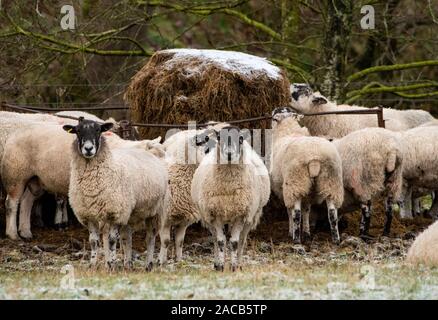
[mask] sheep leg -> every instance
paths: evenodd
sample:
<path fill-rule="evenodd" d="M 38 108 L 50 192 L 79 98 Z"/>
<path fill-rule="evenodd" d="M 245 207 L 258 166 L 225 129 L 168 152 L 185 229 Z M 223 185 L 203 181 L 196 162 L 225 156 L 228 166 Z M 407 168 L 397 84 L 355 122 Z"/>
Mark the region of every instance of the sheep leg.
<path fill-rule="evenodd" d="M 310 242 L 311 238 L 310 231 L 310 205 L 306 204 L 307 205 L 303 206 L 303 243 L 307 243 Z"/>
<path fill-rule="evenodd" d="M 155 245 L 155 236 L 156 238 L 154 227 L 152 221 L 147 221 L 146 224 L 146 244 L 147 248 L 146 265 L 146 271 L 150 272 L 151 270 L 152 272 L 153 264 L 153 260 Z"/>
<path fill-rule="evenodd" d="M 132 231 L 130 226 L 126 225 L 121 227 L 121 246 L 123 250 L 124 256 L 124 268 L 127 270 L 131 270 L 133 266 L 132 259 Z"/>
<path fill-rule="evenodd" d="M 97 264 L 98 256 L 98 252 L 100 245 L 100 236 L 99 232 L 98 225 L 90 222 L 88 225 L 89 233 L 89 241 L 91 250 L 90 257 L 90 267 L 95 268 Z"/>
<path fill-rule="evenodd" d="M 17 230 L 17 213 L 19 201 L 24 191 L 25 186 L 18 186 L 12 191 L 14 192 L 9 192 L 6 198 L 5 204 L 6 208 L 6 234 L 10 239 L 15 240 L 20 240 Z"/>
<path fill-rule="evenodd" d="M 56 230 L 60 230 L 62 229 L 62 225 L 63 211 L 62 213 L 63 199 L 60 197 L 56 197 L 56 211 L 55 215 L 54 224 Z"/>
<path fill-rule="evenodd" d="M 223 229 L 224 225 L 220 222 L 216 221 L 214 226 L 215 230 L 216 238 L 217 253 L 215 259 L 214 269 L 217 271 L 224 271 L 225 257 L 226 237 Z"/>
<path fill-rule="evenodd" d="M 170 236 L 171 226 L 167 221 L 162 227 L 160 230 L 160 240 L 161 244 L 159 256 L 159 263 L 160 265 L 164 265 L 167 261 L 168 255 L 168 249 L 170 242 Z"/>
<path fill-rule="evenodd" d="M 33 204 L 37 197 L 33 195 L 29 188 L 26 188 L 21 198 L 20 205 L 19 219 L 19 223 L 18 230 L 21 237 L 28 240 L 32 239 L 31 224 L 31 218 L 32 208 Z"/>
<path fill-rule="evenodd" d="M 103 234 L 102 238 L 103 244 L 104 260 L 107 261 L 109 261 L 109 226 L 107 225 L 105 225 L 103 229 Z"/>
<path fill-rule="evenodd" d="M 436 195 L 436 191 L 433 191 L 432 194 L 432 205 L 429 211 L 424 213 L 424 216 L 428 217 L 428 216 L 432 218 L 434 221 L 437 220 L 438 216 L 438 203 Z"/>
<path fill-rule="evenodd" d="M 402 198 L 403 198 L 399 203 L 400 211 L 400 215 L 402 219 L 413 219 L 412 206 L 412 187 L 408 187 L 404 186 L 402 192 Z"/>
<path fill-rule="evenodd" d="M 386 200 L 385 205 L 385 221 L 383 234 L 384 236 L 388 236 L 390 235 L 390 231 L 393 215 L 393 201 L 392 197 L 388 197 Z"/>
<path fill-rule="evenodd" d="M 108 231 L 104 238 L 108 238 L 108 253 L 106 256 L 106 268 L 110 271 L 114 271 L 116 267 L 116 250 L 117 242 L 119 238 L 119 227 L 116 225 L 110 225 Z"/>
<path fill-rule="evenodd" d="M 34 225 L 38 227 L 43 228 L 45 225 L 43 219 L 43 215 L 42 210 L 43 210 L 41 202 L 36 201 L 34 207 Z"/>
<path fill-rule="evenodd" d="M 361 212 L 360 231 L 360 237 L 365 237 L 369 236 L 369 231 L 371 216 L 371 201 L 368 201 L 366 204 L 362 203 L 361 206 Z"/>
<path fill-rule="evenodd" d="M 413 198 L 412 201 L 413 215 L 416 216 L 420 216 L 421 214 L 421 198 L 419 197 L 417 198 Z"/>
<path fill-rule="evenodd" d="M 235 222 L 232 226 L 231 231 L 230 243 L 229 243 L 231 259 L 231 272 L 235 272 L 239 266 L 239 263 L 237 255 L 238 255 L 238 247 L 240 240 L 241 233 L 244 227 L 243 221 L 240 220 Z"/>
<path fill-rule="evenodd" d="M 241 233 L 240 238 L 238 249 L 237 257 L 239 266 L 241 264 L 241 260 L 243 255 L 243 252 L 245 249 L 247 241 L 247 237 L 251 229 L 251 225 L 247 224 L 245 224 Z"/>
<path fill-rule="evenodd" d="M 68 203 L 67 199 L 64 199 L 62 209 L 62 220 L 61 224 L 64 229 L 67 229 L 68 227 L 68 214 L 67 203 Z"/>
<path fill-rule="evenodd" d="M 186 222 L 182 222 L 176 227 L 175 232 L 175 239 L 176 257 L 176 261 L 178 262 L 182 260 L 183 250 L 183 245 L 186 232 L 187 228 L 190 224 Z"/>
<path fill-rule="evenodd" d="M 301 201 L 296 201 L 298 202 L 295 202 L 294 208 L 289 208 L 287 209 L 289 217 L 289 233 L 292 238 L 294 243 L 297 244 L 301 243 L 301 214 L 302 216 L 301 207 Z"/>
<path fill-rule="evenodd" d="M 332 201 L 327 201 L 328 215 L 328 217 L 330 225 L 332 240 L 335 244 L 339 244 L 340 243 L 340 239 L 338 227 L 338 216 L 337 209 Z"/>

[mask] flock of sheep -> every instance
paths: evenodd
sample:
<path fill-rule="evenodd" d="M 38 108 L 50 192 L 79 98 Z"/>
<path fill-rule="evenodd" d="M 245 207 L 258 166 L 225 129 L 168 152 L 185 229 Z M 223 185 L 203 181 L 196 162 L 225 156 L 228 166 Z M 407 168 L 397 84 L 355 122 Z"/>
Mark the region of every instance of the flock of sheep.
<path fill-rule="evenodd" d="M 305 84 L 292 84 L 291 89 L 291 105 L 272 110 L 272 150 L 268 167 L 250 144 L 251 136 L 248 131 L 223 123 L 213 123 L 205 128 L 179 131 L 160 143 L 161 139 L 133 141 L 124 140 L 111 131 L 118 125 L 113 119 L 105 121 L 84 112 L 65 112 L 61 114 L 79 117 L 79 121 L 49 115 L 0 112 L 0 143 L 1 179 L 6 197 L 6 235 L 13 240 L 32 238 L 30 223 L 33 202 L 45 192 L 55 194 L 59 198 L 56 223 L 66 222 L 68 200 L 76 217 L 89 231 L 90 265 L 97 266 L 102 241 L 106 267 L 111 270 L 117 267 L 116 250 L 118 241 L 123 251 L 124 268 L 132 269 L 132 233 L 137 230 L 146 230 L 147 257 L 146 270 L 152 270 L 156 235 L 160 236 L 159 264 L 166 264 L 172 231 L 174 231 L 176 261 L 182 260 L 184 239 L 187 227 L 199 221 L 209 230 L 215 239 L 214 254 L 214 269 L 224 271 L 226 252 L 229 252 L 231 271 L 239 269 L 248 233 L 257 227 L 272 190 L 285 205 L 289 216 L 289 233 L 294 243 L 309 242 L 311 227 L 321 210 L 311 210 L 320 207 L 326 210 L 333 242 L 339 244 L 338 215 L 361 209 L 360 236 L 368 237 L 373 200 L 385 197 L 385 217 L 384 234 L 389 236 L 394 204 L 399 203 L 404 216 L 412 215 L 405 204 L 412 201 L 411 196 L 435 192 L 438 181 L 438 122 L 426 111 L 383 109 L 386 128 L 377 128 L 377 118 L 372 115 L 332 115 L 304 118 L 301 113 L 354 109 L 362 107 L 334 104 Z M 438 264 L 438 221 L 417 237 L 408 254 L 410 262 Z"/>

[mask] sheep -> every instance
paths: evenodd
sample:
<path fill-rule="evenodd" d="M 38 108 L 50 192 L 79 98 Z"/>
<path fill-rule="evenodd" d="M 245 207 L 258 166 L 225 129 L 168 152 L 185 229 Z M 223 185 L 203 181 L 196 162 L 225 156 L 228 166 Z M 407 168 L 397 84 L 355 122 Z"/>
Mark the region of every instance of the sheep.
<path fill-rule="evenodd" d="M 110 270 L 114 270 L 116 261 L 116 245 L 120 231 L 121 235 L 121 244 L 124 254 L 124 266 L 129 270 L 132 266 L 132 231 L 144 227 L 146 231 L 147 253 L 146 267 L 149 272 L 152 268 L 155 240 L 161 217 L 166 209 L 168 198 L 168 176 L 164 162 L 147 151 L 137 148 L 110 148 L 101 133 L 111 129 L 112 123 L 99 124 L 89 120 L 80 120 L 76 126 L 66 125 L 62 128 L 69 133 L 76 135 L 76 140 L 72 143 L 69 200 L 76 217 L 89 231 L 91 252 L 90 265 L 96 266 L 100 235 L 103 229 L 103 238 L 106 267 Z"/>
<path fill-rule="evenodd" d="M 34 124 L 42 123 L 53 124 L 73 123 L 73 120 L 60 118 L 49 114 L 39 114 L 41 113 L 32 114 L 0 111 L 0 159 L 2 158 L 4 146 L 9 136 L 18 129 L 25 128 Z M 31 211 L 34 201 L 42 195 L 43 193 L 35 182 L 33 185 L 33 193 L 30 186 L 26 188 L 21 200 L 22 204 L 20 208 L 19 231 L 22 238 L 27 239 L 33 238 L 30 229 L 30 219 Z M 57 208 L 55 216 L 55 226 L 58 227 L 64 226 L 68 223 L 67 208 L 67 199 L 63 196 L 59 196 L 57 199 Z M 73 116 L 79 116 L 75 111 L 64 111 L 58 113 L 62 115 Z M 88 113 L 80 112 L 81 115 L 89 118 L 102 120 Z M 15 234 L 11 236 L 15 239 L 17 239 L 19 235 Z"/>
<path fill-rule="evenodd" d="M 82 117 L 85 119 L 92 120 L 98 122 L 105 122 L 102 119 L 92 114 L 82 111 L 60 111 L 55 113 L 55 116 L 61 116 L 74 117 L 78 118 Z M 105 121 L 107 122 L 113 122 L 108 120 Z M 67 118 L 62 118 L 67 120 L 69 119 Z M 73 119 L 71 119 L 75 121 L 77 120 Z M 115 121 L 112 119 L 111 119 L 111 120 Z M 75 122 L 71 123 L 72 124 Z"/>
<path fill-rule="evenodd" d="M 196 145 L 196 137 L 207 130 L 203 129 L 196 130 L 192 129 L 177 132 L 168 138 L 163 145 L 166 150 L 166 160 L 168 168 L 170 195 L 170 200 L 168 208 L 164 217 L 160 231 L 160 237 L 161 245 L 159 257 L 159 261 L 161 265 L 167 262 L 167 250 L 170 243 L 170 237 L 171 229 L 175 228 L 175 259 L 177 262 L 182 260 L 182 252 L 186 229 L 192 224 L 198 222 L 200 218 L 198 210 L 195 207 L 191 198 L 191 184 L 195 170 L 198 166 L 203 155 L 199 151 Z M 218 130 L 228 124 L 223 123 L 219 123 L 206 128 L 209 130 Z"/>
<path fill-rule="evenodd" d="M 271 183 L 273 192 L 284 202 L 288 212 L 289 220 L 289 231 L 294 243 L 301 243 L 301 220 L 303 215 L 303 225 L 305 241 L 310 240 L 310 233 L 309 218 L 311 205 L 326 202 L 328 210 L 332 239 L 334 243 L 339 244 L 340 240 L 338 228 L 338 208 L 342 205 L 344 193 L 342 177 L 342 164 L 340 156 L 332 143 L 323 138 L 317 137 L 311 137 L 307 129 L 299 125 L 298 120 L 299 116 L 289 107 L 274 109 L 272 113 L 272 140 Z"/>
<path fill-rule="evenodd" d="M 360 223 L 360 237 L 368 237 L 371 213 L 371 201 L 380 196 L 386 196 L 385 209 L 386 217 L 383 235 L 388 236 L 391 228 L 393 202 L 399 200 L 402 188 L 403 180 L 403 158 L 402 147 L 398 138 L 391 131 L 381 128 L 366 128 L 351 133 L 340 139 L 335 139 L 333 143 L 337 150 L 342 160 L 343 183 L 345 192 L 344 197 L 344 201 L 339 211 L 343 213 L 355 210 L 357 205 L 360 205 L 362 216 Z"/>
<path fill-rule="evenodd" d="M 404 156 L 403 177 L 406 185 L 414 190 L 424 189 L 431 190 L 435 190 L 438 183 L 438 160 L 436 156 L 438 148 L 438 126 L 420 126 L 403 132 L 397 133 L 402 146 Z M 430 212 L 435 215 L 436 213 L 436 201 L 434 201 L 434 206 L 432 207 Z"/>
<path fill-rule="evenodd" d="M 422 264 L 434 267 L 438 267 L 438 221 L 436 221 L 425 230 L 417 236 L 415 240 L 409 249 L 407 255 L 406 260 L 407 262 L 415 265 Z"/>
<path fill-rule="evenodd" d="M 9 238 L 17 240 L 18 236 L 16 225 L 16 209 L 21 200 L 23 204 L 20 208 L 20 236 L 26 239 L 33 237 L 30 228 L 30 210 L 36 194 L 42 190 L 47 191 L 61 197 L 68 197 L 70 166 L 70 146 L 74 140 L 72 136 L 67 134 L 57 125 L 49 125 L 42 123 L 33 123 L 32 125 L 17 131 L 10 135 L 4 148 L 4 153 L 1 165 L 1 174 L 5 190 L 8 196 L 6 201 L 7 215 L 6 233 Z M 124 147 L 134 147 L 150 151 L 159 157 L 164 157 L 164 149 L 158 142 L 161 137 L 154 140 L 132 141 L 123 140 L 111 132 L 105 132 L 106 141 L 111 148 Z M 26 187 L 31 178 L 34 191 L 30 192 Z M 66 214 L 66 208 L 64 203 L 61 207 L 61 215 Z"/>
<path fill-rule="evenodd" d="M 192 200 L 200 214 L 202 224 L 208 228 L 212 235 L 216 238 L 215 245 L 215 259 L 214 268 L 218 271 L 224 271 L 225 258 L 226 236 L 224 232 L 224 227 L 227 223 L 232 234 L 230 238 L 231 270 L 235 271 L 239 268 L 248 233 L 257 226 L 264 207 L 268 201 L 270 190 L 268 171 L 260 159 L 254 159 L 257 155 L 245 139 L 245 132 L 233 126 L 223 127 L 216 135 L 215 141 L 207 146 L 205 150 L 206 154 L 194 174 L 191 189 Z M 260 164 L 258 168 L 254 163 Z"/>
<path fill-rule="evenodd" d="M 340 138 L 351 132 L 368 127 L 376 127 L 378 124 L 376 115 L 325 115 L 321 116 L 317 116 L 303 117 L 302 124 L 307 127 L 312 135 L 319 136 L 325 136 L 333 138 Z M 307 84 L 293 84 L 291 87 L 291 105 L 296 111 L 304 113 L 349 110 L 363 110 L 368 109 L 363 107 L 346 105 L 339 105 L 330 101 L 318 92 L 314 93 Z M 400 131 L 409 129 L 430 121 L 435 120 L 428 112 L 421 110 L 398 110 L 383 108 L 383 114 L 386 128 L 392 131 Z"/>

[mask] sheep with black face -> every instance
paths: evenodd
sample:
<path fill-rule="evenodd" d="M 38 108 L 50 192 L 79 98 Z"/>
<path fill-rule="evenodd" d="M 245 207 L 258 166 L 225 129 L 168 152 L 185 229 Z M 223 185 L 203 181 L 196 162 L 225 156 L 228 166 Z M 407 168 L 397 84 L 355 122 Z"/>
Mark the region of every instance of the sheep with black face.
<path fill-rule="evenodd" d="M 192 182 L 191 191 L 193 202 L 199 211 L 202 224 L 207 227 L 215 238 L 215 269 L 223 272 L 225 261 L 225 247 L 227 241 L 223 226 L 228 225 L 232 235 L 229 240 L 231 257 L 231 270 L 235 271 L 240 265 L 242 255 L 246 242 L 247 235 L 251 229 L 255 228 L 259 221 L 262 211 L 268 200 L 270 187 L 268 172 L 262 161 L 246 140 L 248 132 L 241 131 L 236 127 L 228 126 L 217 132 L 213 138 L 207 139 L 205 149 L 206 154 L 195 172 Z"/>
<path fill-rule="evenodd" d="M 116 254 L 116 245 L 120 232 L 121 238 L 121 247 L 123 247 L 125 268 L 131 268 L 132 262 L 132 232 L 138 229 L 146 228 L 147 256 L 147 270 L 151 270 L 153 263 L 153 255 L 156 235 L 159 229 L 159 223 L 167 204 L 168 190 L 168 179 L 165 164 L 151 153 L 140 148 L 125 147 L 109 148 L 106 138 L 101 134 L 112 127 L 111 123 L 99 124 L 93 121 L 81 120 L 76 126 L 65 125 L 63 130 L 76 135 L 73 147 L 71 167 L 69 197 L 70 203 L 77 218 L 90 232 L 91 261 L 92 266 L 96 265 L 101 230 L 102 231 L 106 265 L 111 270 L 115 268 Z"/>

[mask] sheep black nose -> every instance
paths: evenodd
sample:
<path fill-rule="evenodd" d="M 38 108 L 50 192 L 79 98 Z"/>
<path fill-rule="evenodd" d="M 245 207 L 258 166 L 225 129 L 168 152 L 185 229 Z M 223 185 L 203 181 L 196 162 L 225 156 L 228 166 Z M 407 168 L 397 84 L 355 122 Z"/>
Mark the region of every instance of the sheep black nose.
<path fill-rule="evenodd" d="M 93 148 L 93 146 L 85 146 L 84 148 L 87 152 L 91 152 Z"/>

